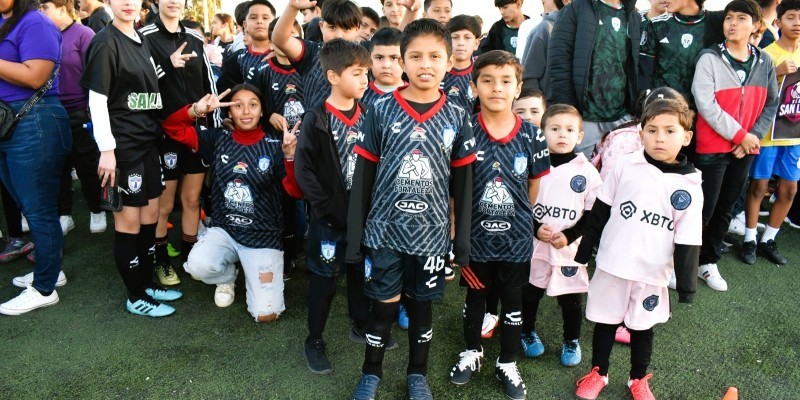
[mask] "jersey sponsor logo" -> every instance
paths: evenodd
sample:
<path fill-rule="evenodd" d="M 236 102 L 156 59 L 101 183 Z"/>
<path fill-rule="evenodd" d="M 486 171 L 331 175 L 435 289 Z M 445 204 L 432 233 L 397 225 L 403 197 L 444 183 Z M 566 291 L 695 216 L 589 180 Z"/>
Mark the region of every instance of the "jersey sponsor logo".
<path fill-rule="evenodd" d="M 271 158 L 265 155 L 259 158 L 257 167 L 260 172 L 264 173 L 268 172 L 271 164 Z"/>
<path fill-rule="evenodd" d="M 675 209 L 680 211 L 685 210 L 689 207 L 692 201 L 692 197 L 688 191 L 680 189 L 682 190 L 677 190 L 670 195 L 670 200 L 671 204 Z"/>
<path fill-rule="evenodd" d="M 395 133 L 400 133 L 401 131 L 402 122 L 395 122 L 392 126 L 392 132 Z"/>
<path fill-rule="evenodd" d="M 445 126 L 442 136 L 444 147 L 446 149 L 451 149 L 456 135 L 456 131 L 450 126 Z"/>
<path fill-rule="evenodd" d="M 536 140 L 539 142 L 544 142 L 546 139 L 543 130 L 539 129 L 537 129 L 536 134 Z M 528 135 L 523 135 L 526 136 Z"/>
<path fill-rule="evenodd" d="M 562 207 L 550 206 L 544 205 L 538 202 L 533 208 L 533 214 L 535 219 L 539 221 L 546 217 L 574 220 L 578 218 L 578 211 Z"/>
<path fill-rule="evenodd" d="M 360 134 L 356 132 L 351 130 L 346 133 L 346 143 L 350 144 L 355 143 L 358 139 Z"/>
<path fill-rule="evenodd" d="M 176 153 L 174 152 L 169 152 L 164 154 L 163 158 L 164 160 L 164 164 L 167 169 L 175 169 L 177 165 L 177 161 L 178 157 Z"/>
<path fill-rule="evenodd" d="M 280 87 L 279 83 L 275 82 L 276 83 L 273 83 L 271 87 L 273 91 L 277 91 L 281 88 Z"/>
<path fill-rule="evenodd" d="M 505 221 L 489 220 L 481 221 L 481 225 L 483 229 L 489 232 L 503 232 L 508 231 L 511 227 L 511 223 Z"/>
<path fill-rule="evenodd" d="M 458 87 L 457 86 L 453 86 L 449 89 L 448 94 L 448 96 L 456 97 L 460 95 L 460 91 Z"/>
<path fill-rule="evenodd" d="M 336 242 L 332 241 L 321 241 L 320 246 L 321 244 L 321 255 L 320 253 L 321 258 L 324 262 L 329 263 L 333 262 L 335 259 L 336 246 Z"/>
<path fill-rule="evenodd" d="M 227 214 L 226 217 L 229 221 L 230 222 L 236 225 L 245 226 L 251 225 L 254 221 L 252 219 L 247 217 L 235 214 Z"/>
<path fill-rule="evenodd" d="M 500 171 L 501 167 L 501 165 L 499 161 L 495 161 L 492 165 L 492 169 L 498 171 Z M 479 153 L 483 153 L 482 151 Z"/>
<path fill-rule="evenodd" d="M 296 123 L 300 121 L 305 111 L 302 103 L 294 98 L 290 98 L 284 105 L 284 110 L 283 115 L 286 120 L 289 127 L 293 127 Z"/>
<path fill-rule="evenodd" d="M 578 267 L 573 266 L 571 267 L 562 266 L 560 269 L 563 276 L 568 277 L 572 277 L 576 275 L 578 271 Z"/>
<path fill-rule="evenodd" d="M 681 39 L 681 43 L 683 47 L 683 48 L 687 48 L 692 44 L 693 40 L 693 35 L 687 33 L 682 35 Z"/>
<path fill-rule="evenodd" d="M 395 207 L 403 212 L 415 214 L 421 213 L 425 211 L 429 208 L 428 204 L 422 201 L 412 200 L 400 200 L 395 203 Z"/>
<path fill-rule="evenodd" d="M 345 179 L 345 185 L 348 192 L 352 187 L 352 182 L 357 160 L 358 156 L 354 152 L 348 155 L 346 164 Z"/>
<path fill-rule="evenodd" d="M 644 309 L 650 312 L 652 312 L 658 306 L 659 302 L 659 296 L 655 295 L 651 295 L 649 296 L 643 300 L 642 305 Z"/>
<path fill-rule="evenodd" d="M 668 217 L 654 212 L 650 212 L 644 209 L 642 211 L 643 214 L 639 221 L 654 226 L 668 229 L 670 231 L 674 231 L 674 221 Z"/>
<path fill-rule="evenodd" d="M 233 168 L 233 172 L 239 174 L 247 174 L 248 165 L 246 163 L 239 161 Z"/>
<path fill-rule="evenodd" d="M 550 149 L 546 148 L 541 150 L 540 151 L 533 155 L 533 161 L 535 162 L 536 160 L 543 159 L 546 157 L 549 157 L 549 150 Z"/>
<path fill-rule="evenodd" d="M 667 37 L 662 38 L 659 42 L 659 43 L 668 44 L 670 43 Z"/>
<path fill-rule="evenodd" d="M 128 108 L 132 111 L 140 111 L 158 109 L 162 109 L 162 102 L 160 93 L 130 93 L 127 98 L 127 102 Z"/>
<path fill-rule="evenodd" d="M 285 94 L 293 94 L 297 92 L 296 85 L 289 83 L 286 86 L 285 90 Z"/>
<path fill-rule="evenodd" d="M 410 154 L 405 155 L 395 181 L 395 191 L 399 193 L 404 193 L 427 194 L 431 193 L 433 188 L 433 179 L 432 179 L 430 162 L 429 158 L 423 155 L 422 151 L 418 149 L 414 149 Z"/>
<path fill-rule="evenodd" d="M 612 28 L 616 31 L 618 32 L 620 30 L 621 26 L 621 21 L 619 18 L 615 17 L 613 17 L 611 21 L 612 23 Z"/>
<path fill-rule="evenodd" d="M 142 188 L 143 180 L 142 175 L 135 173 L 129 175 L 127 179 L 128 185 L 128 191 L 131 193 L 136 193 L 140 192 Z"/>
<path fill-rule="evenodd" d="M 227 164 L 229 161 L 229 156 L 224 154 L 222 154 L 221 156 L 220 154 L 220 159 L 223 164 Z"/>
<path fill-rule="evenodd" d="M 621 204 L 620 205 L 620 212 L 623 218 L 628 219 L 637 213 L 637 206 L 631 201 L 627 201 Z"/>
<path fill-rule="evenodd" d="M 515 212 L 515 208 L 512 196 L 501 177 L 496 177 L 493 181 L 486 183 L 484 192 L 480 200 L 479 211 L 488 215 L 501 216 L 512 216 Z"/>
<path fill-rule="evenodd" d="M 427 138 L 426 132 L 422 127 L 416 126 L 413 130 L 410 136 L 410 140 L 413 141 L 427 141 L 426 136 Z"/>
<path fill-rule="evenodd" d="M 527 154 L 523 153 L 517 153 L 514 157 L 514 162 L 513 169 L 515 177 L 520 178 L 525 176 L 527 172 L 528 168 L 528 158 Z"/>
<path fill-rule="evenodd" d="M 521 311 L 515 311 L 505 314 L 504 324 L 514 326 L 518 326 L 522 325 L 522 320 L 523 320 L 522 316 Z"/>
<path fill-rule="evenodd" d="M 585 176 L 581 175 L 576 175 L 571 179 L 570 183 L 570 187 L 574 192 L 578 193 L 582 193 L 586 190 L 586 186 L 587 182 Z"/>
<path fill-rule="evenodd" d="M 252 194 L 249 185 L 244 184 L 241 179 L 235 179 L 227 183 L 224 194 L 225 202 L 225 206 L 230 209 L 236 210 L 243 213 L 252 214 L 254 211 L 254 206 Z"/>

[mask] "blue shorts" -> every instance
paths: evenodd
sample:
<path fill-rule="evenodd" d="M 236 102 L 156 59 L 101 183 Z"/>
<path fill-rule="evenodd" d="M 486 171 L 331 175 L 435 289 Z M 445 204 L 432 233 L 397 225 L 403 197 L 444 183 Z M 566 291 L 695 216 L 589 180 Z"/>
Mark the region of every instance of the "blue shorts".
<path fill-rule="evenodd" d="M 364 264 L 365 277 L 364 292 L 368 298 L 381 301 L 385 301 L 403 293 L 419 301 L 428 301 L 440 299 L 444 296 L 444 268 L 446 261 L 445 256 L 418 256 L 406 254 L 390 249 L 377 249 L 367 248 Z"/>
<path fill-rule="evenodd" d="M 776 146 L 760 147 L 759 154 L 755 157 L 751 166 L 750 174 L 751 178 L 759 180 L 770 179 L 775 175 L 784 180 L 796 182 L 800 180 L 800 145 L 794 145 L 790 146 Z"/>

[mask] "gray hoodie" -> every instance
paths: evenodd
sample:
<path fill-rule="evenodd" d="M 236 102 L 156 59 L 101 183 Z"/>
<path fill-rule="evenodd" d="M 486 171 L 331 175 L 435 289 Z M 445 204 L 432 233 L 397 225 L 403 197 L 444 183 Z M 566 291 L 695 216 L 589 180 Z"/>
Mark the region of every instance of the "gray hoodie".
<path fill-rule="evenodd" d="M 546 90 L 549 85 L 549 72 L 547 69 L 547 50 L 548 44 L 552 30 L 560 11 L 554 11 L 554 12 L 543 14 L 543 21 L 535 27 L 528 36 L 527 44 L 522 61 L 524 67 L 523 80 L 523 89 L 541 90 L 547 99 L 547 94 Z"/>

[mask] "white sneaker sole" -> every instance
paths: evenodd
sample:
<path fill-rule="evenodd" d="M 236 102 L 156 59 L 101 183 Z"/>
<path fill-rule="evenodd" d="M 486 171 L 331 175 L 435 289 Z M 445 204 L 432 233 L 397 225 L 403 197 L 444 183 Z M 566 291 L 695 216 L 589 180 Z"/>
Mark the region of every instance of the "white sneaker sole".
<path fill-rule="evenodd" d="M 55 296 L 54 300 L 45 303 L 39 304 L 27 309 L 8 309 L 4 307 L 0 306 L 0 314 L 13 316 L 16 315 L 21 315 L 39 308 L 43 308 L 57 304 L 59 301 L 59 297 Z"/>
<path fill-rule="evenodd" d="M 90 226 L 90 233 L 102 233 L 106 231 L 107 229 L 107 227 L 97 228 L 91 228 Z"/>
<path fill-rule="evenodd" d="M 233 304 L 234 300 L 233 296 L 228 300 L 223 300 L 215 296 L 214 299 L 215 304 L 217 307 L 224 308 L 228 307 Z"/>

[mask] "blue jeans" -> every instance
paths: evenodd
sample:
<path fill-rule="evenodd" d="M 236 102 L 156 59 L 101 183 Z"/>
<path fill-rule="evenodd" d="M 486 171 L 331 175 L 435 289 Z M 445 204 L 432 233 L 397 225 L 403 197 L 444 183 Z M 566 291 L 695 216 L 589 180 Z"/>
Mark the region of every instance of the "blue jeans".
<path fill-rule="evenodd" d="M 72 147 L 72 138 L 69 118 L 58 97 L 49 96 L 42 99 L 32 109 L 16 126 L 11 139 L 0 142 L 0 177 L 12 196 L 20 207 L 28 222 L 36 252 L 33 287 L 42 293 L 54 290 L 62 262 L 63 238 L 58 216 L 58 200 L 63 164 Z M 25 101 L 9 103 L 16 112 L 22 107 Z"/>

